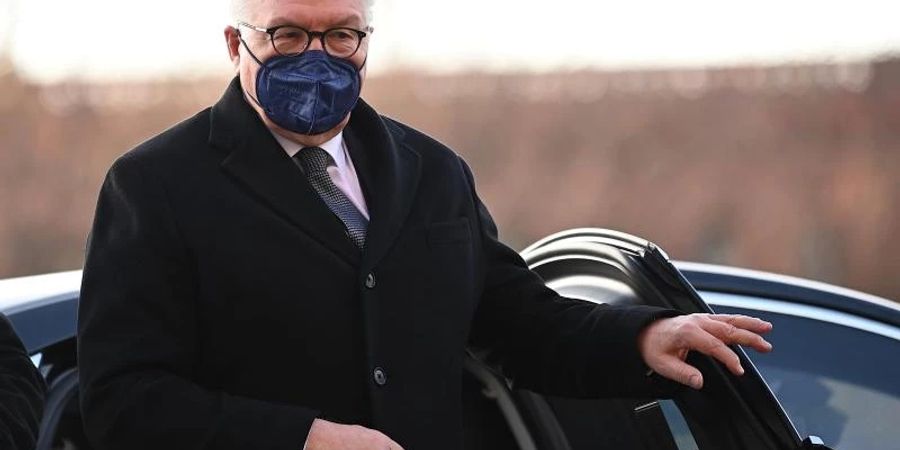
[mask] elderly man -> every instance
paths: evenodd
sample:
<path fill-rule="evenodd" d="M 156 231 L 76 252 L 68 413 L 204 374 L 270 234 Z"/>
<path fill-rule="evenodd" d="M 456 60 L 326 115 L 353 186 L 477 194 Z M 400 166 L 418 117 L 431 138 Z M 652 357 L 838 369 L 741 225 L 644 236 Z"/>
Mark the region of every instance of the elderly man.
<path fill-rule="evenodd" d="M 115 162 L 102 187 L 87 255 L 79 320 L 79 360 L 85 428 L 98 449 L 264 449 L 273 450 L 452 449 L 461 447 L 461 379 L 465 348 L 490 348 L 518 386 L 563 396 L 647 395 L 653 391 L 647 369 L 700 389 L 703 374 L 683 361 L 692 348 L 712 355 L 740 374 L 739 358 L 725 345 L 737 343 L 765 351 L 771 347 L 758 335 L 771 327 L 756 318 L 720 316 L 677 316 L 677 312 L 641 307 L 599 306 L 558 296 L 530 271 L 516 253 L 498 241 L 494 222 L 477 195 L 471 171 L 455 153 L 411 127 L 382 116 L 359 98 L 371 36 L 369 0 L 244 0 L 237 5 L 235 23 L 224 34 L 237 75 L 218 103 L 132 150 Z"/>
<path fill-rule="evenodd" d="M 11 324 L 4 315 L 0 314 L 0 449 L 9 450 L 22 450 L 33 449 L 36 445 L 38 430 L 42 415 L 45 387 L 43 379 L 26 353 L 22 343 L 14 331 Z"/>

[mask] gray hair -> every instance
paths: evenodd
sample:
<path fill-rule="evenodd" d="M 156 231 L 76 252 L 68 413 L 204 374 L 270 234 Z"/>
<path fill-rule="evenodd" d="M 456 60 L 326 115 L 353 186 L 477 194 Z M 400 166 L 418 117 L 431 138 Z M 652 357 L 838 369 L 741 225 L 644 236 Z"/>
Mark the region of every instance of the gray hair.
<path fill-rule="evenodd" d="M 248 20 L 249 14 L 249 3 L 253 0 L 231 0 L 231 17 L 233 22 L 244 21 Z M 373 15 L 372 11 L 375 0 L 359 0 L 362 2 L 364 9 L 364 18 L 367 25 L 371 25 Z"/>

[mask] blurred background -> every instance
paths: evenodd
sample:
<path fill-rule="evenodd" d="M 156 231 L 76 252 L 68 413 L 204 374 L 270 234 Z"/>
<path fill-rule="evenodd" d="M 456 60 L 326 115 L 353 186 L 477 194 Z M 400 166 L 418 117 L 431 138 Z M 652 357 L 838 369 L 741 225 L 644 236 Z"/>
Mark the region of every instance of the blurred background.
<path fill-rule="evenodd" d="M 558 0 L 546 2 L 519 0 L 376 0 L 368 77 L 363 96 L 380 111 L 423 130 L 460 152 L 474 169 L 480 193 L 500 226 L 502 238 L 518 250 L 546 234 L 572 227 L 596 226 L 622 230 L 655 241 L 677 259 L 728 264 L 817 279 L 900 300 L 900 53 L 900 3 L 881 0 L 629 1 Z M 100 182 L 113 160 L 133 146 L 216 101 L 232 76 L 222 32 L 229 20 L 227 0 L 124 2 L 116 0 L 0 1 L 0 278 L 80 268 Z"/>

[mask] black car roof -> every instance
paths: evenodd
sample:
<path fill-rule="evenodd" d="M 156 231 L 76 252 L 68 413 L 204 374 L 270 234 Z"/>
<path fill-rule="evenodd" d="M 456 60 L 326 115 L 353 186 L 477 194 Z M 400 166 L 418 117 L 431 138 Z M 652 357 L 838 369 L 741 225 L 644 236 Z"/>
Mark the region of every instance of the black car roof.
<path fill-rule="evenodd" d="M 725 266 L 686 262 L 674 262 L 676 266 L 697 290 L 727 293 L 781 300 L 814 306 L 847 313 L 900 328 L 900 304 L 883 298 L 853 290 L 811 280 L 759 271 Z"/>

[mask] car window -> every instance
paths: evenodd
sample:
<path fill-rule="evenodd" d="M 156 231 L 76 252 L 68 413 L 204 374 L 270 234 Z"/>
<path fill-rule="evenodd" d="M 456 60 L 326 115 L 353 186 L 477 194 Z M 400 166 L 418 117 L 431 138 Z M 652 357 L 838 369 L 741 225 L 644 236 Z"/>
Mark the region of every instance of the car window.
<path fill-rule="evenodd" d="M 775 350 L 769 354 L 750 354 L 751 358 L 785 408 L 801 435 L 817 435 L 828 445 L 839 450 L 871 448 L 896 448 L 898 438 L 897 413 L 900 409 L 900 340 L 893 335 L 890 327 L 873 321 L 818 308 L 744 296 L 706 292 L 701 294 L 717 312 L 754 315 L 772 322 L 775 328 L 768 338 Z M 900 335 L 894 327 L 893 334 Z"/>

